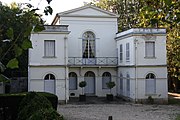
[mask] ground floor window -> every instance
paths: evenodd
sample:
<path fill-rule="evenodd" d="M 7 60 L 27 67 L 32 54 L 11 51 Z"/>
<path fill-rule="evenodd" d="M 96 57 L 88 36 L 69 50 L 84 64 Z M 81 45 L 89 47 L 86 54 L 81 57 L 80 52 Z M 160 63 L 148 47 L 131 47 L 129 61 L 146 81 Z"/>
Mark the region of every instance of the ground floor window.
<path fill-rule="evenodd" d="M 124 74 L 120 73 L 120 91 L 122 94 L 123 90 L 123 75 Z"/>
<path fill-rule="evenodd" d="M 145 90 L 146 94 L 155 94 L 156 88 L 156 78 L 154 74 L 152 73 L 148 73 L 146 76 L 145 82 L 146 92 Z"/>
<path fill-rule="evenodd" d="M 77 88 L 77 74 L 73 72 L 72 72 L 70 73 L 69 74 L 69 90 L 76 90 Z"/>
<path fill-rule="evenodd" d="M 111 81 L 111 74 L 108 72 L 104 72 L 102 76 L 102 89 L 108 89 L 107 85 L 106 84 Z"/>
<path fill-rule="evenodd" d="M 54 95 L 55 91 L 55 76 L 52 74 L 47 74 L 44 78 L 44 91 L 46 92 L 53 93 Z"/>

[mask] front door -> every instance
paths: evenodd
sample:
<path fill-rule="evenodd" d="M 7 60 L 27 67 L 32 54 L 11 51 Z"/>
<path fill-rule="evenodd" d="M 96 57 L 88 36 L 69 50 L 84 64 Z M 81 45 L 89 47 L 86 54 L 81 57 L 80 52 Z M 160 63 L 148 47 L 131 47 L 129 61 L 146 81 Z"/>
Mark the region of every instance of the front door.
<path fill-rule="evenodd" d="M 85 77 L 86 78 L 84 78 L 87 84 L 85 88 L 85 94 L 88 95 L 94 95 L 95 93 L 95 74 L 94 73 L 89 71 L 90 72 L 86 72 Z"/>

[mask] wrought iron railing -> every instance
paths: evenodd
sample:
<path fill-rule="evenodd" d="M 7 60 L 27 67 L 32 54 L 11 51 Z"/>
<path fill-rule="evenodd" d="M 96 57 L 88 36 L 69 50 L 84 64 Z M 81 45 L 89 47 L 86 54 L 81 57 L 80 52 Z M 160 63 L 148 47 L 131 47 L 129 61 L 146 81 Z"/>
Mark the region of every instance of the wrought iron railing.
<path fill-rule="evenodd" d="M 103 57 L 89 58 L 75 57 L 69 57 L 68 60 L 68 65 L 117 65 L 118 61 L 117 57 Z"/>

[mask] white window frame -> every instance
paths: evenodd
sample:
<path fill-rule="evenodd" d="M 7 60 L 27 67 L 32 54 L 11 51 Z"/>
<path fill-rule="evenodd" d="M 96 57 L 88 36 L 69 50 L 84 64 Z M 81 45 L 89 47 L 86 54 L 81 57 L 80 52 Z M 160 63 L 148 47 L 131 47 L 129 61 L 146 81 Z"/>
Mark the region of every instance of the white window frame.
<path fill-rule="evenodd" d="M 145 41 L 145 58 L 155 58 L 155 41 Z M 152 46 L 147 46 L 151 44 L 152 44 Z M 148 49 L 151 48 L 153 49 Z M 150 50 L 151 50 L 151 51 L 150 52 Z"/>
<path fill-rule="evenodd" d="M 96 56 L 96 49 L 95 34 L 93 32 L 89 31 L 88 31 L 83 34 L 82 43 L 82 57 L 85 58 L 95 58 Z"/>
<path fill-rule="evenodd" d="M 130 62 L 130 43 L 126 43 L 126 62 Z"/>
<path fill-rule="evenodd" d="M 49 58 L 53 57 L 51 58 L 55 57 L 55 40 L 44 40 L 44 57 L 51 57 Z M 48 44 L 49 44 L 49 45 L 48 46 Z M 52 47 L 52 48 L 51 49 L 51 47 Z"/>
<path fill-rule="evenodd" d="M 119 53 L 119 55 L 120 63 L 124 62 L 123 61 L 123 44 L 120 44 Z"/>
<path fill-rule="evenodd" d="M 151 73 L 149 73 L 146 75 L 145 82 L 145 93 L 146 95 L 150 95 L 153 94 L 151 95 L 156 94 L 156 78 L 155 74 Z"/>
<path fill-rule="evenodd" d="M 78 83 L 77 78 L 77 74 L 74 72 L 70 72 L 69 75 L 69 90 L 77 90 L 77 81 Z M 73 79 L 71 79 L 72 76 Z M 73 80 L 75 81 L 72 81 Z M 73 84 L 72 85 L 72 83 L 73 83 Z"/>

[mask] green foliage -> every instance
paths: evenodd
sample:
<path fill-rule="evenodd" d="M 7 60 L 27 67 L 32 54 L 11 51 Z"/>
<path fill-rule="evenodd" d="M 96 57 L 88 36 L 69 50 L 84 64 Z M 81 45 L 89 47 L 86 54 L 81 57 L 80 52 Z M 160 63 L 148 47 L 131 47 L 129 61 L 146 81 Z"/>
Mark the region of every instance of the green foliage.
<path fill-rule="evenodd" d="M 111 94 L 111 90 L 114 86 L 115 88 L 115 84 L 116 85 L 114 81 L 108 81 L 110 82 L 106 83 L 107 86 L 110 90 L 110 94 Z"/>
<path fill-rule="evenodd" d="M 46 109 L 41 109 L 39 110 L 35 113 L 29 118 L 26 120 L 64 120 L 63 116 L 57 113 L 54 109 L 50 108 Z"/>
<path fill-rule="evenodd" d="M 84 87 L 87 85 L 86 81 L 82 81 L 79 83 L 79 87 L 83 88 Z"/>
<path fill-rule="evenodd" d="M 154 98 L 153 100 L 152 96 L 148 96 L 147 101 L 148 104 L 154 104 Z"/>
<path fill-rule="evenodd" d="M 36 120 L 34 119 L 39 120 L 63 120 L 63 117 L 58 114 L 53 108 L 52 105 L 48 99 L 44 96 L 42 95 L 48 95 L 45 93 L 39 94 L 35 92 L 31 92 L 29 93 L 25 96 L 21 102 L 19 107 L 19 111 L 17 120 Z"/>
<path fill-rule="evenodd" d="M 175 120 L 180 120 L 180 114 L 178 114 Z"/>
<path fill-rule="evenodd" d="M 109 89 L 113 89 L 111 88 L 115 87 L 115 82 L 111 81 L 110 81 L 107 83 L 106 84 Z"/>
<path fill-rule="evenodd" d="M 144 4 L 141 4 L 140 0 L 132 0 L 134 1 L 130 0 L 93 0 L 93 3 L 97 6 L 103 9 L 108 10 L 115 13 L 119 15 L 118 21 L 118 25 L 119 31 L 123 31 L 133 27 L 135 26 L 137 22 L 135 18 L 136 18 L 138 14 L 140 9 L 143 5 Z"/>
<path fill-rule="evenodd" d="M 9 68 L 14 69 L 14 68 L 18 68 L 18 60 L 15 58 L 12 59 L 8 62 L 6 66 Z"/>
<path fill-rule="evenodd" d="M 78 84 L 80 85 L 78 86 L 82 88 L 82 94 L 84 94 L 83 91 L 83 89 L 87 84 L 86 81 L 82 81 Z"/>
<path fill-rule="evenodd" d="M 26 51 L 28 48 L 32 48 L 32 46 L 30 40 L 30 35 L 33 27 L 31 26 L 36 25 L 42 24 L 44 23 L 41 19 L 41 17 L 36 15 L 36 11 L 29 6 L 29 7 L 21 5 L 18 5 L 14 3 L 10 6 L 11 7 L 0 4 L 0 29 L 0 62 L 7 67 L 12 69 L 17 68 L 18 68 L 18 59 L 23 53 L 24 52 L 28 52 Z"/>
<path fill-rule="evenodd" d="M 32 48 L 32 45 L 30 39 L 30 35 L 32 31 L 37 32 L 44 30 L 43 26 L 44 22 L 41 17 L 42 16 L 41 14 L 37 14 L 36 11 L 40 9 L 36 8 L 34 10 L 34 6 L 28 3 L 17 4 L 13 2 L 10 6 L 4 5 L 0 2 L 0 53 L 0 75 L 7 68 L 13 69 L 17 68 L 16 69 L 20 67 L 21 71 L 27 71 L 27 52 L 28 48 Z M 48 7 L 45 7 L 44 11 L 45 15 L 52 14 L 53 10 L 50 6 L 46 6 Z M 49 5 L 52 0 L 46 0 Z M 23 54 L 23 61 L 21 58 Z M 5 73 L 6 75 L 6 70 Z"/>

